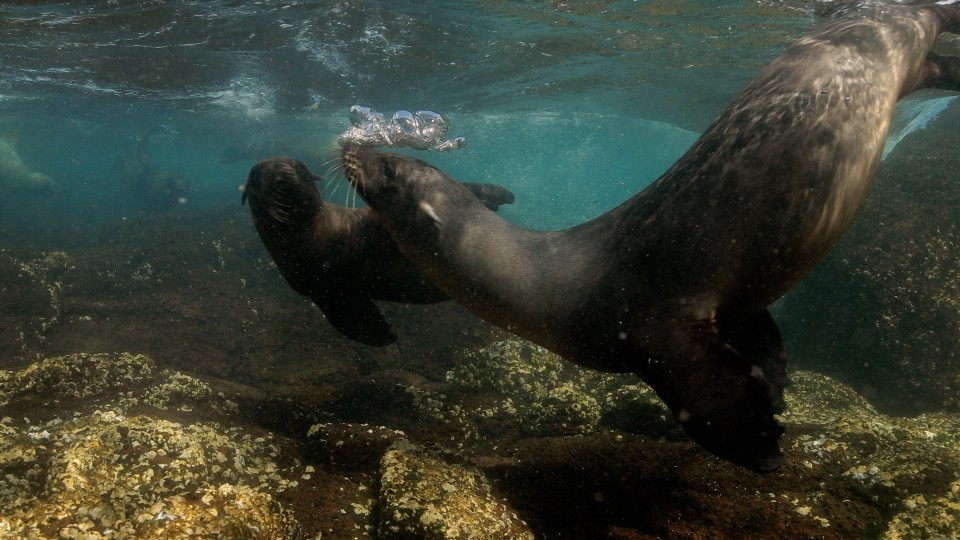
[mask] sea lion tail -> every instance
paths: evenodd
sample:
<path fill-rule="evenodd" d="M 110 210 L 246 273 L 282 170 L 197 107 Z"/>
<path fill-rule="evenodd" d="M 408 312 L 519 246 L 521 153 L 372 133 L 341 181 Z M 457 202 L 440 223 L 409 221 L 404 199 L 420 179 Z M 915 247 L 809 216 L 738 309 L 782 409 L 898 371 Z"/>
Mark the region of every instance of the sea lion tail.
<path fill-rule="evenodd" d="M 769 313 L 765 310 L 754 317 L 736 320 L 725 319 L 685 322 L 679 328 L 679 332 L 666 332 L 660 335 L 677 337 L 667 361 L 640 375 L 651 384 L 671 410 L 685 431 L 701 446 L 720 457 L 759 472 L 772 472 L 782 464 L 783 458 L 778 442 L 784 430 L 774 417 L 784 409 L 783 388 L 789 384 L 781 336 Z"/>

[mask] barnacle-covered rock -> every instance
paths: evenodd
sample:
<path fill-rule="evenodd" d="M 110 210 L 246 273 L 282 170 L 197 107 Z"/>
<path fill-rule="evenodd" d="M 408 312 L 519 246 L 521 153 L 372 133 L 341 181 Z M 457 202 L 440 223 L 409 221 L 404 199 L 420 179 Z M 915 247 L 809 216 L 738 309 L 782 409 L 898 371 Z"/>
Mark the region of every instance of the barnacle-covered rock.
<path fill-rule="evenodd" d="M 834 476 L 838 484 L 857 492 L 883 509 L 895 511 L 897 515 L 888 525 L 887 538 L 927 538 L 942 535 L 945 528 L 955 531 L 960 524 L 953 521 L 960 512 L 957 495 L 960 472 L 960 420 L 955 415 L 931 414 L 910 418 L 891 417 L 877 413 L 867 401 L 848 387 L 824 375 L 801 371 L 791 374 L 794 383 L 786 392 L 788 407 L 783 419 L 790 431 L 800 432 L 787 438 L 787 453 L 799 457 L 810 471 L 819 470 Z M 823 512 L 815 501 L 811 501 L 807 512 Z"/>
<path fill-rule="evenodd" d="M 383 538 L 414 539 L 532 539 L 533 535 L 527 526 L 508 506 L 493 495 L 490 485 L 480 471 L 451 455 L 428 451 L 405 440 L 396 442 L 384 456 L 381 462 L 380 493 L 381 519 L 378 531 Z"/>
<path fill-rule="evenodd" d="M 76 266 L 73 259 L 62 251 L 40 252 L 22 261 L 6 250 L 0 250 L 0 307 L 0 354 L 23 358 L 30 356 L 33 349 L 43 342 L 47 331 L 59 323 L 62 310 L 61 301 L 62 275 Z"/>
<path fill-rule="evenodd" d="M 275 495 L 296 486 L 301 473 L 297 460 L 281 459 L 284 446 L 271 435 L 209 421 L 185 422 L 158 417 L 165 410 L 191 411 L 198 405 L 226 420 L 231 413 L 229 403 L 223 396 L 213 396 L 207 383 L 182 373 L 159 369 L 147 356 L 124 354 L 77 354 L 43 360 L 17 373 L 0 371 L 0 534 L 20 538 L 118 538 L 125 537 L 180 538 L 189 536 L 243 538 L 298 538 L 301 527 L 290 511 L 282 507 Z M 51 419 L 38 420 L 23 416 L 31 410 L 23 403 L 51 404 L 45 414 L 60 413 Z M 128 417 L 127 410 L 139 411 Z"/>
<path fill-rule="evenodd" d="M 500 341 L 482 350 L 467 352 L 457 368 L 447 373 L 447 380 L 467 389 L 494 391 L 505 397 L 495 413 L 513 415 L 525 434 L 546 436 L 584 434 L 597 431 L 603 416 L 614 412 L 624 405 L 622 401 L 609 399 L 612 393 L 624 394 L 631 389 L 637 390 L 636 376 L 610 374 L 584 369 L 569 362 L 543 348 L 521 340 Z M 492 416 L 478 411 L 477 417 Z"/>

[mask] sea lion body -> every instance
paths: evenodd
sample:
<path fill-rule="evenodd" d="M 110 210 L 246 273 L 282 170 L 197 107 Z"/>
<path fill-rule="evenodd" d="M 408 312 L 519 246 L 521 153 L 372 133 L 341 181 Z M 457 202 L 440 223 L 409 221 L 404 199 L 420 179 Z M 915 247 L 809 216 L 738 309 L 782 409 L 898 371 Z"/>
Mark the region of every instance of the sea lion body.
<path fill-rule="evenodd" d="M 399 250 L 381 224 L 377 215 L 368 208 L 347 208 L 324 200 L 315 184 L 318 179 L 303 163 L 291 158 L 269 158 L 255 164 L 248 177 L 243 196 L 243 201 L 249 201 L 252 217 L 259 236 L 287 282 L 295 291 L 310 298 L 324 313 L 329 321 L 338 331 L 359 342 L 380 346 L 395 342 L 395 336 L 372 299 L 409 303 L 436 303 L 449 298 L 434 285 L 425 280 L 420 272 Z M 470 184 L 467 189 L 473 189 L 477 194 L 467 191 L 471 197 L 493 208 L 513 202 L 513 194 L 501 187 L 482 184 Z"/>
<path fill-rule="evenodd" d="M 781 337 L 766 307 L 796 284 L 836 242 L 861 207 L 879 162 L 897 99 L 924 84 L 960 88 L 956 59 L 927 55 L 940 30 L 960 31 L 960 11 L 947 6 L 887 7 L 876 17 L 834 22 L 795 43 L 765 68 L 734 100 L 679 161 L 650 186 L 605 215 L 568 230 L 543 233 L 518 228 L 482 210 L 445 174 L 421 161 L 346 145 L 341 153 L 346 176 L 377 214 L 401 250 L 441 289 L 479 316 L 582 365 L 602 370 L 635 372 L 652 385 L 694 440 L 720 456 L 759 471 L 775 470 L 783 459 L 777 443 L 783 429 L 773 418 L 783 407 L 782 389 L 788 382 Z"/>

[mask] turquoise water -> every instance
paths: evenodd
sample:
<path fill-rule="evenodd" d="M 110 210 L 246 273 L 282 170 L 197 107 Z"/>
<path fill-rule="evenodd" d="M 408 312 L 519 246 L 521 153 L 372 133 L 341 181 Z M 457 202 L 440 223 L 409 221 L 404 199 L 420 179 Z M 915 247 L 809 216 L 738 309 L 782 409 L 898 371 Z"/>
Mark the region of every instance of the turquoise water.
<path fill-rule="evenodd" d="M 0 201 L 0 239 L 4 246 L 69 249 L 71 240 L 98 235 L 113 225 L 156 218 L 175 220 L 237 205 L 248 170 L 258 158 L 290 154 L 321 173 L 335 152 L 335 138 L 349 126 L 348 108 L 356 103 L 383 111 L 429 109 L 444 113 L 450 120 L 449 136 L 465 136 L 467 147 L 449 153 L 419 152 L 420 156 L 462 181 L 495 182 L 515 192 L 517 202 L 501 209 L 502 215 L 516 224 L 542 230 L 568 227 L 597 216 L 643 188 L 674 162 L 757 70 L 803 32 L 856 7 L 850 2 L 756 1 L 627 1 L 607 2 L 281 2 L 137 2 L 13 3 L 0 7 L 5 22 L 0 32 L 0 147 L 11 149 L 22 170 L 48 175 L 53 186 L 16 186 L 8 177 Z M 921 144 L 949 131 L 950 121 L 959 114 L 950 93 L 927 92 L 911 104 L 892 132 L 891 145 Z M 898 172 L 911 154 L 893 151 L 881 169 L 879 191 L 909 182 L 929 184 L 912 172 L 909 179 Z M 363 204 L 336 180 L 323 186 L 330 200 L 351 205 Z M 902 216 L 882 216 L 886 222 L 911 220 L 940 210 L 908 205 Z M 949 174 L 951 164 L 927 160 L 924 166 Z M 957 49 L 956 38 L 944 37 L 943 53 Z M 157 181 L 162 186 L 145 191 L 143 177 Z M 923 228 L 906 236 L 935 234 Z M 171 188 L 172 178 L 183 179 L 180 188 Z M 887 229 L 874 227 L 871 234 L 882 236 Z"/>
<path fill-rule="evenodd" d="M 611 2 L 601 4 L 500 2 L 432 3 L 406 2 L 212 2 L 168 3 L 156 2 L 13 4 L 1 8 L 6 23 L 0 33 L 0 127 L 19 134 L 19 153 L 29 166 L 54 178 L 59 192 L 51 199 L 18 194 L 19 205 L 2 200 L 4 214 L 15 221 L 21 205 L 43 214 L 45 224 L 99 225 L 133 214 L 144 205 L 132 200 L 111 166 L 138 147 L 139 141 L 161 125 L 168 129 L 148 141 L 149 158 L 159 167 L 188 176 L 191 187 L 182 210 L 232 202 L 253 160 L 275 154 L 292 154 L 314 165 L 322 162 L 335 135 L 347 127 L 347 108 L 357 103 L 385 111 L 425 108 L 448 114 L 454 131 L 467 136 L 467 149 L 434 160 L 458 176 L 497 181 L 516 189 L 521 198 L 508 214 L 520 223 L 540 227 L 568 226 L 614 205 L 665 169 L 758 67 L 816 19 L 804 3 Z"/>

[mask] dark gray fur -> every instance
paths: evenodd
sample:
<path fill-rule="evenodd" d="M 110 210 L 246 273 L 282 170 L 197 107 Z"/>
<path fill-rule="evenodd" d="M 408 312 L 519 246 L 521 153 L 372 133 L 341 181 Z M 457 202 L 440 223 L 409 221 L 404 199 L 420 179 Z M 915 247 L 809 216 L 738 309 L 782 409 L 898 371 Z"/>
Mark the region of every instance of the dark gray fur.
<path fill-rule="evenodd" d="M 347 208 L 324 200 L 315 184 L 319 177 L 310 172 L 302 162 L 289 157 L 276 157 L 260 161 L 250 170 L 241 202 L 249 201 L 252 218 L 258 234 L 287 282 L 295 291 L 310 298 L 337 330 L 355 341 L 374 346 L 383 346 L 394 342 L 396 337 L 373 299 L 417 304 L 438 302 L 449 299 L 437 287 L 425 280 L 415 266 L 402 255 L 380 223 L 378 216 L 368 208 Z M 500 204 L 513 203 L 514 195 L 502 187 L 486 184 L 465 184 L 486 209 L 496 210 Z"/>
<path fill-rule="evenodd" d="M 788 384 L 785 355 L 777 328 L 766 309 L 814 267 L 852 222 L 872 183 L 897 99 L 924 85 L 960 89 L 956 59 L 927 55 L 939 32 L 960 30 L 960 12 L 951 6 L 887 7 L 870 17 L 834 22 L 797 41 L 757 76 L 674 166 L 648 188 L 601 217 L 564 231 L 541 233 L 518 228 L 490 213 L 445 174 L 421 161 L 349 145 L 342 150 L 346 174 L 380 218 L 401 250 L 441 289 L 484 319 L 542 345 L 579 364 L 601 370 L 635 372 L 654 387 L 689 434 L 705 448 L 729 460 L 759 471 L 774 471 L 783 461 L 777 442 L 783 431 L 773 416 L 783 409 L 783 387 Z"/>

